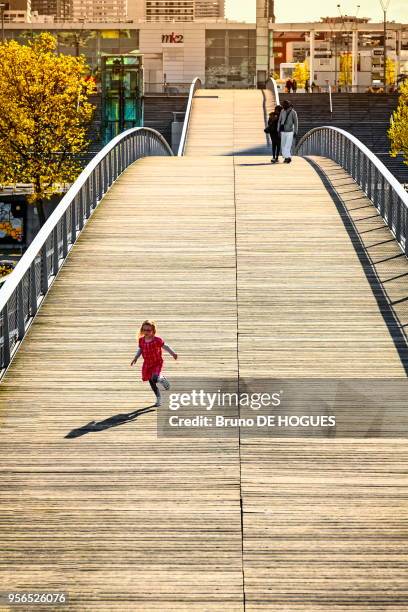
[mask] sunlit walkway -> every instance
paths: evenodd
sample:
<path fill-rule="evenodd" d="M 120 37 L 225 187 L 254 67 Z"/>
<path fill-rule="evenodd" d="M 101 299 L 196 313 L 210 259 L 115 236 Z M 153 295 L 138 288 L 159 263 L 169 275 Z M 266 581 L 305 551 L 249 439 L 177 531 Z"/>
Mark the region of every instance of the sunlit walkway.
<path fill-rule="evenodd" d="M 157 439 L 155 409 L 134 413 L 153 404 L 150 389 L 140 381 L 139 367 L 130 369 L 139 323 L 146 317 L 157 319 L 160 333 L 178 352 L 180 361 L 166 360 L 169 378 L 375 378 L 405 378 L 405 349 L 400 323 L 390 323 L 390 309 L 379 307 L 378 297 L 338 208 L 361 208 L 381 232 L 387 232 L 368 200 L 345 173 L 330 161 L 297 159 L 290 165 L 271 166 L 268 155 L 252 155 L 263 144 L 261 92 L 216 92 L 232 122 L 215 147 L 210 127 L 207 147 L 200 122 L 205 106 L 213 104 L 212 92 L 202 90 L 185 158 L 147 158 L 133 164 L 116 182 L 90 220 L 54 284 L 0 387 L 1 555 L 0 582 L 7 589 L 64 590 L 70 592 L 72 610 L 201 611 L 403 610 L 407 600 L 405 528 L 408 454 L 406 441 L 357 440 L 207 439 Z M 376 275 L 408 273 L 407 260 L 396 257 L 390 241 L 386 253 L 375 252 L 374 261 L 389 257 L 387 271 L 378 268 Z M 71 440 L 65 435 L 94 421 L 100 426 Z M 258 105 L 245 129 L 240 121 L 256 98 Z M 391 288 L 395 302 L 404 294 L 403 284 Z"/>

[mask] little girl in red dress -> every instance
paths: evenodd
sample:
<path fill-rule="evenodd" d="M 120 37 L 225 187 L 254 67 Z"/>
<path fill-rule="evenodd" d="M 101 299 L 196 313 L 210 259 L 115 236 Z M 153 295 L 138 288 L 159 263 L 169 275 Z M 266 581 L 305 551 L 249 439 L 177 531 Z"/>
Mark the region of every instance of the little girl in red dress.
<path fill-rule="evenodd" d="M 170 382 L 163 376 L 161 376 L 161 370 L 163 366 L 162 349 L 166 350 L 175 360 L 179 356 L 166 344 L 162 338 L 156 336 L 156 325 L 154 321 L 146 320 L 141 326 L 139 334 L 139 347 L 134 358 L 131 363 L 131 366 L 135 365 L 139 357 L 143 355 L 142 378 L 143 381 L 148 381 L 156 397 L 156 407 L 161 406 L 161 396 L 157 385 L 158 381 L 167 391 L 170 387 Z"/>

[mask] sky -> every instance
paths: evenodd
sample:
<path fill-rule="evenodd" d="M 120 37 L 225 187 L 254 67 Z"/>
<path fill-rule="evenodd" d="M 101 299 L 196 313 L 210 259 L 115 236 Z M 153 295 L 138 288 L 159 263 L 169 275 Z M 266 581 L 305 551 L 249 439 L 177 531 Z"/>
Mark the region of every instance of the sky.
<path fill-rule="evenodd" d="M 341 14 L 356 15 L 357 7 L 360 3 L 359 17 L 371 17 L 372 21 L 383 21 L 383 15 L 380 0 L 309 0 L 302 2 L 298 0 L 275 0 L 276 21 L 283 22 L 319 21 L 321 17 L 339 15 L 337 5 L 341 4 Z M 244 21 L 255 22 L 255 14 L 256 0 L 226 0 L 226 16 L 230 19 Z M 408 0 L 391 0 L 388 12 L 388 20 L 408 23 Z"/>

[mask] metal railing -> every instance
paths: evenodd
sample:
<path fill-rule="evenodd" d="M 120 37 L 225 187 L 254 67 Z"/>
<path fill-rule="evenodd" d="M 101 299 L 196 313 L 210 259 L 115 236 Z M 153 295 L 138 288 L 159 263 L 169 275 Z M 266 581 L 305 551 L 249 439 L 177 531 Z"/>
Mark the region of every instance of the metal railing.
<path fill-rule="evenodd" d="M 302 156 L 315 155 L 327 157 L 333 160 L 349 173 L 362 190 L 372 202 L 393 234 L 404 254 L 408 257 L 408 194 L 394 176 L 384 165 L 362 142 L 346 131 L 333 127 L 324 126 L 313 129 L 306 134 L 299 142 L 296 148 L 296 154 Z"/>
<path fill-rule="evenodd" d="M 186 144 L 187 135 L 191 117 L 193 99 L 196 91 L 201 88 L 202 84 L 201 80 L 197 76 L 193 81 L 190 88 L 189 97 L 185 116 L 183 129 L 182 133 L 179 147 L 178 152 L 178 156 L 183 156 Z"/>
<path fill-rule="evenodd" d="M 168 96 L 175 95 L 184 95 L 189 94 L 191 86 L 191 81 L 187 82 L 174 82 L 170 83 L 166 82 L 144 82 L 144 95 L 164 95 Z"/>
<path fill-rule="evenodd" d="M 273 93 L 275 101 L 275 105 L 280 105 L 280 99 L 278 86 L 276 80 L 272 78 L 269 78 L 266 83 L 266 88 L 270 90 Z"/>
<path fill-rule="evenodd" d="M 121 173 L 136 160 L 150 155 L 169 156 L 173 154 L 168 144 L 158 132 L 148 128 L 134 128 L 126 131 L 116 137 L 101 150 L 86 167 L 62 199 L 58 206 L 43 226 L 0 290 L 0 380 L 4 374 L 35 316 L 43 300 L 76 240 L 101 199 Z"/>

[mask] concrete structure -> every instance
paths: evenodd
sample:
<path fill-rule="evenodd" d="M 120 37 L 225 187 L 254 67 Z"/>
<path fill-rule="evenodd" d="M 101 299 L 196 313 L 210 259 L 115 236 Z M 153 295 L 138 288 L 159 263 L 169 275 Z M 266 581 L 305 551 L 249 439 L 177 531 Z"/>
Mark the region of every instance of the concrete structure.
<path fill-rule="evenodd" d="M 257 0 L 256 5 L 256 74 L 257 82 L 260 86 L 264 86 L 270 71 L 270 62 L 269 58 L 270 42 L 268 24 L 268 0 Z"/>
<path fill-rule="evenodd" d="M 192 21 L 196 19 L 223 18 L 225 14 L 225 0 L 128 0 L 127 17 L 136 21 L 143 20 L 156 22 L 171 21 L 179 22 L 182 21 Z"/>
<path fill-rule="evenodd" d="M 195 0 L 195 19 L 218 17 L 225 17 L 225 0 Z"/>
<path fill-rule="evenodd" d="M 70 0 L 70 16 L 74 20 L 78 20 L 86 22 L 95 20 L 98 21 L 108 21 L 111 19 L 125 21 L 127 16 L 127 0 Z"/>
<path fill-rule="evenodd" d="M 24 23 L 31 20 L 32 15 L 31 12 L 31 0 L 10 0 L 4 3 L 2 19 L 5 22 Z"/>
<path fill-rule="evenodd" d="M 145 0 L 127 0 L 127 18 L 135 23 L 145 19 L 145 4 L 146 4 Z"/>
<path fill-rule="evenodd" d="M 382 80 L 383 52 L 383 24 L 357 20 L 348 22 L 326 21 L 311 23 L 273 23 L 270 13 L 271 3 L 258 0 L 258 25 L 232 22 L 220 19 L 202 21 L 148 22 L 101 22 L 103 11 L 91 22 L 56 23 L 52 26 L 31 21 L 32 31 L 51 30 L 61 39 L 60 51 L 75 54 L 75 47 L 67 44 L 66 37 L 73 32 L 81 39 L 80 51 L 85 54 L 92 67 L 98 68 L 101 53 L 125 53 L 139 48 L 145 55 L 146 83 L 186 83 L 198 75 L 210 87 L 253 87 L 256 81 L 257 72 L 282 71 L 283 78 L 290 73 L 295 63 L 307 60 L 311 69 L 311 80 L 321 87 L 335 84 L 339 79 L 342 55 L 349 53 L 354 57 L 349 90 L 363 91 Z M 387 55 L 396 62 L 397 74 L 408 73 L 408 28 L 402 24 L 388 23 Z M 24 23 L 5 24 L 6 36 L 17 38 L 28 26 Z M 112 12 L 124 10 L 124 0 L 116 0 L 118 4 L 107 4 Z M 84 10 L 79 4 L 80 0 L 71 0 L 78 3 L 77 11 Z"/>
<path fill-rule="evenodd" d="M 174 0 L 170 1 L 166 0 L 146 0 L 145 13 L 146 21 L 151 22 L 175 22 L 194 21 L 194 0 Z"/>

